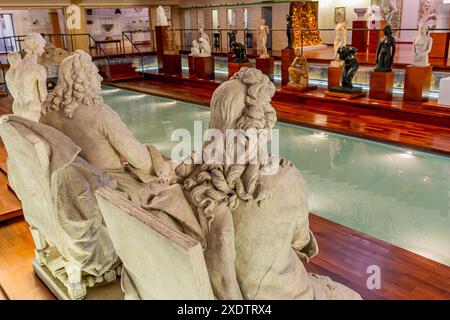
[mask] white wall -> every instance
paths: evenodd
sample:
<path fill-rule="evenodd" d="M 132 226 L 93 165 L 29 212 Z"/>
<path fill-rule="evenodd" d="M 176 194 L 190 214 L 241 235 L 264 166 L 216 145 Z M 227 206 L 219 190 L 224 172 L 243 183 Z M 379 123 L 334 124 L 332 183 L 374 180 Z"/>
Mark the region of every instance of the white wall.
<path fill-rule="evenodd" d="M 13 20 L 15 32 L 16 35 L 25 35 L 31 32 L 48 33 L 52 32 L 50 23 L 49 19 L 48 10 L 43 10 L 35 9 L 47 18 L 42 22 L 43 24 L 37 26 L 32 24 L 31 18 L 30 11 L 26 9 L 20 10 L 14 10 L 4 9 L 0 10 L 0 14 L 13 14 Z"/>

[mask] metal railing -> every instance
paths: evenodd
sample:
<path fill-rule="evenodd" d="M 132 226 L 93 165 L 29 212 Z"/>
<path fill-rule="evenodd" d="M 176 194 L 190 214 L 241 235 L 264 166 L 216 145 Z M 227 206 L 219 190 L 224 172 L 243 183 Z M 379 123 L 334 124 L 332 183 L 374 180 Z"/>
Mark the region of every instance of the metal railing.
<path fill-rule="evenodd" d="M 144 57 L 143 53 L 136 45 L 133 41 L 132 36 L 133 33 L 131 32 L 130 36 L 127 35 L 127 32 L 122 32 L 122 43 L 123 53 L 126 54 L 126 49 L 125 42 L 127 41 L 130 43 L 132 52 L 131 52 L 133 59 L 135 56 L 135 51 L 138 56 L 139 56 L 140 66 L 139 70 L 141 70 L 141 72 L 144 68 Z M 144 75 L 143 72 L 142 75 Z"/>

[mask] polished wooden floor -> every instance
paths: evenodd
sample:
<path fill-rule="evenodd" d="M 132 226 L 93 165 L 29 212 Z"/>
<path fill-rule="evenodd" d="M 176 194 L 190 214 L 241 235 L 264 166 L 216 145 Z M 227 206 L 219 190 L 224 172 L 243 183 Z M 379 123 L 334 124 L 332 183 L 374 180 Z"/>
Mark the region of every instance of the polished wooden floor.
<path fill-rule="evenodd" d="M 344 284 L 357 291 L 366 299 L 450 299 L 450 268 L 446 266 L 358 232 L 315 215 L 311 214 L 310 219 L 311 228 L 319 242 L 320 252 L 307 266 L 308 271 L 328 276 L 337 281 Z M 54 299 L 54 297 L 41 281 L 35 275 L 31 266 L 34 247 L 27 223 L 20 217 L 0 222 L 0 298 L 19 299 Z M 191 87 L 140 80 L 132 82 L 120 83 L 122 87 L 133 88 L 141 91 L 208 105 L 213 90 L 201 85 Z M 366 285 L 368 275 L 367 268 L 372 265 L 378 265 L 381 270 L 381 289 L 369 290 Z M 11 113 L 11 98 L 0 98 L 0 113 Z M 287 117 L 290 115 L 282 111 L 279 102 L 274 102 L 280 116 Z M 304 106 L 299 107 L 286 102 L 286 107 L 303 110 Z M 345 112 L 340 117 L 346 117 Z M 319 119 L 321 113 L 317 113 Z"/>

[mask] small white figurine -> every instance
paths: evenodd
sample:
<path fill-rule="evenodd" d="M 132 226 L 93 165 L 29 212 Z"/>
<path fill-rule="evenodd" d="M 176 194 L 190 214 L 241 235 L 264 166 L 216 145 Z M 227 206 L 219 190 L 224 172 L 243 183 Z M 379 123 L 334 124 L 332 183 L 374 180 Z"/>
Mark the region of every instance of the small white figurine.
<path fill-rule="evenodd" d="M 156 12 L 157 13 L 156 18 L 156 26 L 167 26 L 169 25 L 166 14 L 165 13 L 164 9 L 161 5 L 157 7 Z"/>
<path fill-rule="evenodd" d="M 47 76 L 46 69 L 37 62 L 39 57 L 44 53 L 44 47 L 46 42 L 42 36 L 38 33 L 34 32 L 27 35 L 24 41 L 24 50 L 26 54 L 23 60 L 20 59 L 20 54 L 16 53 L 9 53 L 8 58 L 11 64 L 11 67 L 6 74 L 5 78 L 9 91 L 14 99 L 12 107 L 14 114 L 33 121 L 39 122 L 42 104 L 47 97 Z"/>
<path fill-rule="evenodd" d="M 211 48 L 210 44 L 206 41 L 206 39 L 201 37 L 199 40 L 200 53 L 199 56 L 206 57 L 210 56 L 211 54 Z"/>
<path fill-rule="evenodd" d="M 339 57 L 338 50 L 341 48 L 346 46 L 347 42 L 347 28 L 346 23 L 343 18 L 342 14 L 337 14 L 337 19 L 338 23 L 336 25 L 335 29 L 334 50 L 334 59 L 335 61 L 339 61 Z"/>
<path fill-rule="evenodd" d="M 200 27 L 199 30 L 199 38 L 203 38 L 208 44 L 210 43 L 210 39 L 207 33 L 205 32 L 203 27 Z"/>
<path fill-rule="evenodd" d="M 262 52 L 260 56 L 260 58 L 268 58 L 271 56 L 268 54 L 267 47 L 267 40 L 269 32 L 269 27 L 265 24 L 265 20 L 263 19 L 261 20 L 261 24 L 259 27 L 259 35 L 261 43 L 262 48 Z"/>
<path fill-rule="evenodd" d="M 200 54 L 200 48 L 199 43 L 195 40 L 193 40 L 191 50 L 191 54 L 189 55 L 194 56 L 196 56 Z"/>
<path fill-rule="evenodd" d="M 416 66 L 425 67 L 429 65 L 429 58 L 428 56 L 432 48 L 433 40 L 428 34 L 428 27 L 425 23 L 421 23 L 419 27 L 419 35 L 414 39 L 413 46 L 414 54 L 413 65 Z"/>

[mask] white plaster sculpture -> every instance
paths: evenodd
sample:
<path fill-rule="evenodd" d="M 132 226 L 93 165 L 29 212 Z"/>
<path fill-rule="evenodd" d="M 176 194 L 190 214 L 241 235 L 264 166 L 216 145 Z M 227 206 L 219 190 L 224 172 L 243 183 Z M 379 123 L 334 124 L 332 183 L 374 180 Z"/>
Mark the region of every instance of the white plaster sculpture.
<path fill-rule="evenodd" d="M 207 33 L 205 32 L 203 27 L 200 27 L 199 30 L 199 39 L 203 38 L 208 44 L 210 43 L 210 39 Z"/>
<path fill-rule="evenodd" d="M 338 22 L 336 25 L 335 29 L 334 50 L 334 61 L 332 61 L 332 66 L 339 66 L 340 62 L 339 61 L 339 56 L 338 52 L 340 48 L 345 47 L 347 43 L 347 28 L 346 23 L 343 19 L 343 17 L 340 13 L 338 16 Z"/>
<path fill-rule="evenodd" d="M 392 19 L 395 14 L 399 11 L 397 7 L 397 3 L 395 2 L 398 0 L 383 0 L 382 3 L 382 7 L 385 19 L 387 24 L 392 26 Z"/>
<path fill-rule="evenodd" d="M 121 120 L 117 113 L 104 103 L 102 98 L 98 95 L 101 90 L 101 77 L 96 66 L 89 55 L 81 50 L 77 50 L 72 55 L 63 60 L 60 66 L 57 86 L 44 105 L 41 122 L 49 125 L 61 131 L 75 142 L 81 149 L 80 155 L 91 164 L 109 173 L 118 180 L 119 190 L 135 203 L 143 206 L 164 186 L 158 182 L 167 180 L 170 173 L 170 167 L 162 158 L 159 152 L 154 146 L 141 144 Z M 127 163 L 121 161 L 121 155 L 125 158 Z"/>
<path fill-rule="evenodd" d="M 21 201 L 25 219 L 29 223 L 35 246 L 34 270 L 60 299 L 82 299 L 90 288 L 101 283 L 115 281 L 116 272 L 120 273 L 119 262 L 94 196 L 94 190 L 105 185 L 115 189 L 116 181 L 79 157 L 80 148 L 68 137 L 51 127 L 13 115 L 7 115 L 0 118 L 0 134 L 7 151 L 8 178 L 12 187 Z M 109 298 L 121 298 L 120 288 L 115 285 L 115 292 L 110 292 Z"/>
<path fill-rule="evenodd" d="M 436 13 L 436 1 L 434 0 L 422 0 L 420 5 L 419 8 L 420 8 L 418 20 L 418 25 L 425 24 L 431 29 L 436 27 L 437 14 Z"/>
<path fill-rule="evenodd" d="M 157 7 L 156 12 L 156 26 L 167 26 L 169 25 L 168 20 L 164 9 L 161 5 Z"/>
<path fill-rule="evenodd" d="M 412 65 L 417 66 L 424 67 L 429 66 L 429 54 L 431 51 L 433 43 L 433 39 L 428 34 L 428 27 L 424 22 L 419 27 L 419 35 L 414 39 L 413 44 L 414 57 Z"/>
<path fill-rule="evenodd" d="M 28 119 L 37 122 L 39 121 L 42 104 L 45 100 L 47 96 L 47 74 L 45 68 L 37 63 L 38 59 L 44 52 L 45 41 L 39 33 L 29 33 L 24 40 L 24 48 L 26 55 L 20 62 L 16 53 L 11 53 L 12 66 L 6 73 L 5 78 L 9 91 L 14 99 L 12 107 L 14 114 Z"/>
<path fill-rule="evenodd" d="M 200 44 L 199 42 L 200 53 L 199 56 L 203 57 L 207 57 L 211 56 L 211 47 L 210 45 L 205 38 L 200 38 L 199 40 Z"/>
<path fill-rule="evenodd" d="M 308 216 L 309 212 L 307 186 L 302 176 L 290 161 L 281 160 L 276 156 L 257 157 L 258 148 L 254 148 L 247 142 L 251 134 L 270 136 L 276 121 L 276 112 L 270 103 L 276 90 L 274 84 L 259 70 L 252 68 L 242 68 L 232 78 L 219 86 L 212 96 L 209 128 L 224 134 L 229 130 L 243 129 L 245 142 L 233 140 L 234 151 L 242 147 L 247 157 L 241 162 L 224 165 L 216 161 L 210 162 L 207 149 L 223 150 L 226 141 L 210 140 L 204 143 L 202 163 L 196 164 L 191 161 L 185 161 L 176 168 L 177 182 L 159 193 L 146 208 L 152 216 L 164 221 L 171 228 L 182 232 L 201 244 L 204 250 L 204 257 L 215 299 L 341 299 L 360 298 L 358 294 L 326 277 L 308 274 L 303 265 L 318 252 L 317 243 L 309 228 Z M 126 259 L 134 259 L 133 267 L 124 263 L 125 274 L 130 274 L 124 286 L 126 292 L 133 293 L 151 290 L 152 282 L 146 282 L 144 277 L 132 277 L 145 267 L 144 262 L 140 263 L 139 258 L 147 254 L 146 247 L 142 246 L 134 252 L 135 258 L 128 251 Z M 122 246 L 126 247 L 127 239 L 122 235 Z M 122 219 L 123 215 L 117 212 L 115 219 Z M 120 226 L 120 220 L 116 220 L 113 225 Z M 178 259 L 173 255 L 166 260 Z"/>
<path fill-rule="evenodd" d="M 380 6 L 375 5 L 371 5 L 367 13 L 368 24 L 369 28 L 376 28 L 376 24 L 377 22 L 382 20 L 383 19 Z"/>
<path fill-rule="evenodd" d="M 267 47 L 267 42 L 269 31 L 269 27 L 265 24 L 265 20 L 263 18 L 259 27 L 259 35 L 262 48 L 262 52 L 260 56 L 260 58 L 270 58 L 270 55 L 268 54 Z"/>
<path fill-rule="evenodd" d="M 200 47 L 199 43 L 195 40 L 193 40 L 192 44 L 191 51 L 190 55 L 192 56 L 196 56 L 200 54 Z"/>

